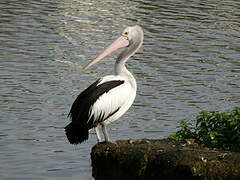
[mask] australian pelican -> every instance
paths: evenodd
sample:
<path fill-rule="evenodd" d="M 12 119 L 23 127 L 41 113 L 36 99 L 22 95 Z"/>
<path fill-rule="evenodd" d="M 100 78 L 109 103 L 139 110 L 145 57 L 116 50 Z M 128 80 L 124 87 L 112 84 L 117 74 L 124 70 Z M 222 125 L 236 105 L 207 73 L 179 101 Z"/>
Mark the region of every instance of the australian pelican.
<path fill-rule="evenodd" d="M 100 129 L 102 129 L 105 141 L 109 141 L 109 139 L 106 128 L 106 125 L 116 120 L 124 114 L 130 107 L 135 99 L 136 93 L 137 88 L 136 81 L 131 73 L 127 69 L 125 66 L 126 61 L 140 48 L 143 42 L 143 32 L 141 26 L 135 25 L 137 26 L 128 27 L 124 30 L 120 37 L 118 38 L 108 47 L 95 59 L 87 65 L 82 68 L 85 70 L 102 59 L 116 50 L 120 48 L 124 48 L 124 49 L 117 58 L 116 61 L 114 70 L 116 75 L 109 75 L 99 79 L 96 81 L 81 93 L 78 96 L 72 105 L 69 115 L 71 119 L 71 123 L 65 127 L 66 136 L 71 144 L 77 144 L 82 142 L 88 139 L 90 129 L 95 128 L 97 138 L 98 142 L 102 141 L 100 134 Z"/>

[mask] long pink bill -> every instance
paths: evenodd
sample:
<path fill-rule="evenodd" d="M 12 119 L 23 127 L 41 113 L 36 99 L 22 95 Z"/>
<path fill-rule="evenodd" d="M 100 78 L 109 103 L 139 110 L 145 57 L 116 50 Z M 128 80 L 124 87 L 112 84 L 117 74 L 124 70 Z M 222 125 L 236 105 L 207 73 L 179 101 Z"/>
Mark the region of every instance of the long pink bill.
<path fill-rule="evenodd" d="M 124 36 L 121 36 L 118 38 L 110 45 L 97 57 L 92 61 L 88 64 L 82 67 L 82 70 L 86 70 L 87 69 L 91 66 L 95 64 L 101 60 L 105 57 L 109 55 L 118 49 L 121 48 L 128 46 L 129 44 L 128 38 Z"/>

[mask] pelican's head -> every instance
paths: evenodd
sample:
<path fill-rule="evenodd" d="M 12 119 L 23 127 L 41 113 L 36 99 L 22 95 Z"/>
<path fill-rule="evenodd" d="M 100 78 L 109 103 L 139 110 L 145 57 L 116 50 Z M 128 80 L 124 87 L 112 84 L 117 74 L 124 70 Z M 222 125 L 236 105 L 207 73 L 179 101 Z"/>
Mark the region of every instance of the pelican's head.
<path fill-rule="evenodd" d="M 129 27 L 128 27 L 125 29 L 124 30 L 119 38 L 118 38 L 101 53 L 100 54 L 100 55 L 88 64 L 83 67 L 82 69 L 85 70 L 87 69 L 101 60 L 105 57 L 109 55 L 115 51 L 120 48 L 127 47 L 127 49 L 134 50 L 134 52 L 140 47 L 143 41 L 143 31 L 141 27 L 137 25 Z"/>
<path fill-rule="evenodd" d="M 127 27 L 126 30 L 125 28 L 122 34 L 122 36 L 126 37 L 128 39 L 129 43 L 128 47 L 129 46 L 132 46 L 134 44 L 138 44 L 138 45 L 140 44 L 141 45 L 143 41 L 143 31 L 141 27 L 137 25 L 131 27 Z"/>

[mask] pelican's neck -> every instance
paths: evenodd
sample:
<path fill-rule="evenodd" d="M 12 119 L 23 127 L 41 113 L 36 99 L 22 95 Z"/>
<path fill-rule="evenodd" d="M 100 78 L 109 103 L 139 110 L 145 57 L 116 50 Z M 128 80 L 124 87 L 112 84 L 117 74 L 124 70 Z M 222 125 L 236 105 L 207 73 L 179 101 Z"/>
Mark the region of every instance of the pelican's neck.
<path fill-rule="evenodd" d="M 120 54 L 117 59 L 115 63 L 115 73 L 116 75 L 120 75 L 124 76 L 124 75 L 128 76 L 132 76 L 132 75 L 128 70 L 125 65 L 127 61 L 135 52 L 130 53 L 128 49 L 128 48 L 121 53 Z"/>
<path fill-rule="evenodd" d="M 115 74 L 118 75 L 123 75 L 123 76 L 125 75 L 130 76 L 128 75 L 132 76 L 132 75 L 128 70 L 125 65 L 125 63 L 117 63 L 117 62 L 116 60 L 114 71 L 115 69 Z"/>
<path fill-rule="evenodd" d="M 136 89 L 137 88 L 136 81 L 134 77 L 131 73 L 126 67 L 125 64 L 128 59 L 131 55 L 135 53 L 136 52 L 134 52 L 130 54 L 127 55 L 129 56 L 122 56 L 123 53 L 127 51 L 126 50 L 121 53 L 116 61 L 114 71 L 115 69 L 115 74 L 123 77 L 131 84 L 134 89 Z"/>
<path fill-rule="evenodd" d="M 115 74 L 120 76 L 127 80 L 132 86 L 136 91 L 137 87 L 136 81 L 134 77 L 128 69 L 126 68 L 125 63 L 120 62 L 119 64 L 116 60 L 115 67 Z"/>
<path fill-rule="evenodd" d="M 139 49 L 142 43 L 142 41 L 138 42 L 140 43 L 134 43 L 130 46 L 125 49 L 125 50 L 121 52 L 117 58 L 115 65 L 115 74 L 118 75 L 125 75 L 134 77 L 132 75 L 127 69 L 125 65 L 125 64 L 130 57 Z"/>

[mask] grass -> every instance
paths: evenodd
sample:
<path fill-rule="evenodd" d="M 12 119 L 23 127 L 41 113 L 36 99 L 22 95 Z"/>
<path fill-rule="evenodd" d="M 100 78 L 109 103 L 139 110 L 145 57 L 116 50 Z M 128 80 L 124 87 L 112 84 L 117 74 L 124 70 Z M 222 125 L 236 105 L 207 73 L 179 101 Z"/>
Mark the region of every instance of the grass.
<path fill-rule="evenodd" d="M 193 124 L 188 121 L 180 121 L 179 126 L 179 130 L 175 133 L 169 136 L 170 139 L 179 140 L 194 139 L 196 143 L 206 147 L 213 148 L 221 148 L 227 150 L 240 151 L 240 107 L 235 107 L 232 111 L 228 112 L 208 111 L 204 111 L 200 112 Z"/>

